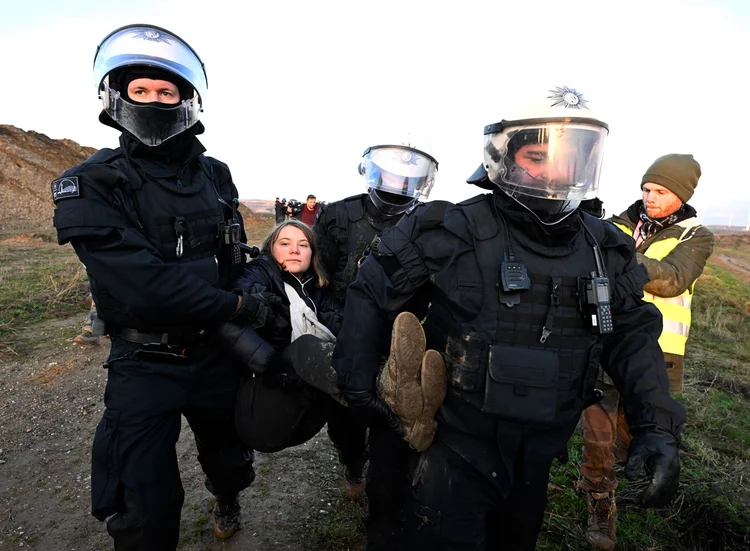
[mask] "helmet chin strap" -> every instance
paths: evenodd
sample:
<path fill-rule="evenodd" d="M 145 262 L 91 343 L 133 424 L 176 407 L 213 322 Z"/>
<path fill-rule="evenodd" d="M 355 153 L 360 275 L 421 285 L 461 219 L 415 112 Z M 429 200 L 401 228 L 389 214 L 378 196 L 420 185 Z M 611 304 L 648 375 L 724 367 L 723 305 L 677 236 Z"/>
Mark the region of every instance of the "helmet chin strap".
<path fill-rule="evenodd" d="M 415 200 L 413 199 L 402 205 L 399 205 L 386 201 L 381 197 L 376 189 L 370 188 L 368 192 L 368 196 L 377 209 L 386 217 L 391 217 L 401 215 L 415 203 Z"/>
<path fill-rule="evenodd" d="M 576 211 L 578 206 L 564 213 L 560 213 L 561 217 L 556 219 L 553 221 L 547 221 L 541 218 L 538 212 L 522 202 L 515 196 L 509 193 L 505 190 L 501 189 L 506 195 L 534 216 L 539 223 L 548 227 L 557 225 Z M 555 200 L 538 198 L 534 201 L 553 201 Z"/>

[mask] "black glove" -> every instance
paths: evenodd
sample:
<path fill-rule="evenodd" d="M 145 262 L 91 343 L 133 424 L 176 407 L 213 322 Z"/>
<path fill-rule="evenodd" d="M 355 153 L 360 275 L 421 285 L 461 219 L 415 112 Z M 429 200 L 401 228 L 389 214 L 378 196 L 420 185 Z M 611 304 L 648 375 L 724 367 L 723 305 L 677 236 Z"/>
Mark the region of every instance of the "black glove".
<path fill-rule="evenodd" d="M 664 507 L 670 503 L 678 491 L 680 467 L 677 438 L 663 428 L 656 426 L 637 429 L 629 448 L 627 464 L 625 470 L 625 476 L 630 480 L 636 480 L 645 464 L 647 474 L 651 477 L 649 486 L 642 492 L 638 499 L 641 506 L 645 508 Z"/>
<path fill-rule="evenodd" d="M 353 415 L 366 425 L 375 428 L 389 429 L 395 431 L 403 438 L 406 434 L 406 429 L 403 425 L 398 417 L 380 397 L 376 393 L 374 390 L 343 390 L 343 395 Z"/>
<path fill-rule="evenodd" d="M 215 334 L 221 344 L 228 348 L 233 357 L 244 367 L 255 373 L 263 373 L 273 366 L 275 357 L 278 353 L 263 339 L 252 329 L 225 322 L 217 326 Z"/>
<path fill-rule="evenodd" d="M 273 318 L 273 306 L 281 303 L 281 298 L 271 293 L 266 292 L 251 294 L 243 291 L 241 305 L 234 314 L 230 317 L 230 321 L 237 325 L 249 327 L 256 329 L 264 326 L 269 323 Z"/>

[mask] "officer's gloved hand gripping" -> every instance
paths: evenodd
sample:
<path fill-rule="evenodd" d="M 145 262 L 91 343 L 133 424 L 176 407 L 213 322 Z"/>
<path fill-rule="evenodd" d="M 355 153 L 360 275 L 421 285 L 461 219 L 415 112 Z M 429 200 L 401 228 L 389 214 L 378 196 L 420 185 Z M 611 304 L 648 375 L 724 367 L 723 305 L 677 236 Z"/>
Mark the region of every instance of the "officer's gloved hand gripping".
<path fill-rule="evenodd" d="M 281 302 L 280 298 L 270 293 L 262 293 L 250 294 L 243 291 L 240 296 L 241 300 L 234 314 L 231 316 L 230 321 L 236 325 L 248 327 L 255 329 L 265 326 L 274 318 L 273 314 L 272 307 Z"/>
<path fill-rule="evenodd" d="M 676 495 L 679 483 L 680 466 L 678 450 L 678 439 L 672 434 L 659 426 L 650 426 L 632 430 L 634 437 L 630 445 L 625 474 L 630 481 L 638 478 L 644 466 L 647 473 L 650 477 L 650 483 L 638 498 L 640 505 L 646 508 L 655 508 L 667 506 Z"/>
<path fill-rule="evenodd" d="M 406 436 L 407 431 L 398 417 L 378 395 L 374 389 L 362 390 L 348 390 L 344 389 L 342 392 L 345 400 L 354 416 L 360 419 L 362 423 L 370 427 L 393 430 L 402 437 Z"/>

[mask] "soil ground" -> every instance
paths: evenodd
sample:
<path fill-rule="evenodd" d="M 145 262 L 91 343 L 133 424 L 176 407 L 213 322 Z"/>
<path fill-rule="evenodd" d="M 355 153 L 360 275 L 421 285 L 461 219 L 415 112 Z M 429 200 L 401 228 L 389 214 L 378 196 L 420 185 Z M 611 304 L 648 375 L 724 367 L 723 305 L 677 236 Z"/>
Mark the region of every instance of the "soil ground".
<path fill-rule="evenodd" d="M 110 344 L 105 338 L 98 345 L 78 345 L 70 342 L 80 329 L 82 316 L 76 315 L 65 319 L 42 322 L 16 335 L 14 349 L 18 354 L 5 355 L 0 365 L 0 505 L 0 549 L 24 547 L 45 550 L 106 550 L 114 548 L 104 526 L 90 515 L 90 448 L 94 432 L 103 410 L 102 399 L 107 375 L 102 366 Z M 297 550 L 326 548 L 331 542 L 314 541 L 316 534 L 323 538 L 328 516 L 335 517 L 342 506 L 341 471 L 325 431 L 304 445 L 275 454 L 256 454 L 256 481 L 241 496 L 245 528 L 225 543 L 215 541 L 210 522 L 212 497 L 203 485 L 203 474 L 195 457 L 195 447 L 189 427 L 185 423 L 177 448 L 186 496 L 182 519 L 180 550 Z M 358 522 L 364 514 L 364 507 L 346 503 Z M 343 547 L 339 541 L 335 548 L 356 550 L 357 546 Z"/>
<path fill-rule="evenodd" d="M 46 233 L 7 236 L 0 244 L 0 550 L 23 548 L 54 551 L 81 550 L 114 550 L 104 524 L 90 516 L 90 447 L 102 410 L 106 370 L 101 367 L 110 346 L 106 339 L 90 347 L 71 343 L 85 317 L 86 278 L 73 252 L 57 246 Z M 635 491 L 622 479 L 618 492 L 620 550 L 702 551 L 746 549 L 750 539 L 750 490 L 746 475 L 750 461 L 750 377 L 750 246 L 744 237 L 721 243 L 699 284 L 693 309 L 694 327 L 686 361 L 689 366 L 684 399 L 689 421 L 683 436 L 683 484 L 676 504 L 660 512 L 645 511 L 633 506 Z M 216 542 L 211 525 L 212 497 L 204 487 L 190 428 L 185 423 L 177 448 L 185 493 L 179 549 L 194 551 L 220 550 L 363 551 L 363 522 L 367 506 L 342 499 L 342 472 L 325 430 L 306 444 L 274 454 L 256 454 L 256 480 L 241 496 L 245 528 L 226 542 Z M 548 509 L 537 549 L 579 551 L 590 548 L 583 537 L 587 517 L 585 501 L 574 489 L 579 476 L 581 436 L 577 432 L 570 446 L 571 462 L 552 469 Z M 249 241 L 257 244 L 273 222 L 263 221 L 249 233 Z"/>

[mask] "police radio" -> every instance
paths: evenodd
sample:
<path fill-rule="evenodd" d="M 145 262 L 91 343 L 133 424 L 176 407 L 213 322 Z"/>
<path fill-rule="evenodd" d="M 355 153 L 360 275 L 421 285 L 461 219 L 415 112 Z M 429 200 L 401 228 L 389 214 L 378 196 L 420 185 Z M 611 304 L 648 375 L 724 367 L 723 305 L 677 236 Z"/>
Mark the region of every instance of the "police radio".
<path fill-rule="evenodd" d="M 218 235 L 220 248 L 228 251 L 231 264 L 234 266 L 242 264 L 241 235 L 241 228 L 240 224 L 231 220 L 224 222 L 219 222 L 218 227 Z"/>
<path fill-rule="evenodd" d="M 613 320 L 610 306 L 611 302 L 610 284 L 597 240 L 582 220 L 583 228 L 593 242 L 592 246 L 596 264 L 596 271 L 590 272 L 590 277 L 578 277 L 578 294 L 581 312 L 589 320 L 592 332 L 596 334 L 607 334 L 613 332 Z"/>
<path fill-rule="evenodd" d="M 591 272 L 590 277 L 578 277 L 580 307 L 585 317 L 589 319 L 593 333 L 605 334 L 613 332 L 613 323 L 610 305 L 610 294 L 609 281 L 607 277 L 599 277 L 596 272 Z"/>
<path fill-rule="evenodd" d="M 521 297 L 520 292 L 529 290 L 531 286 L 531 282 L 526 267 L 522 261 L 516 260 L 513 252 L 510 234 L 506 221 L 495 205 L 494 201 L 490 200 L 490 204 L 493 211 L 498 220 L 502 223 L 505 234 L 505 249 L 500 271 L 500 278 L 501 290 L 499 294 L 500 302 L 505 304 L 509 308 L 520 303 Z"/>

